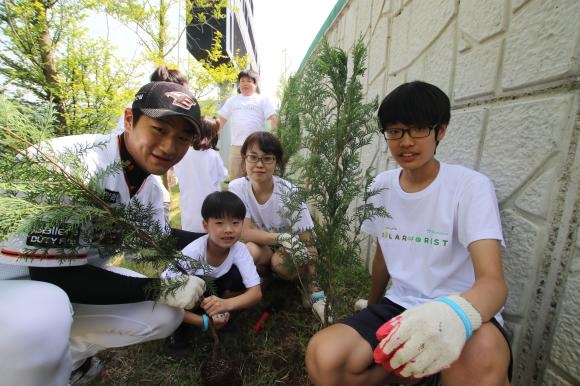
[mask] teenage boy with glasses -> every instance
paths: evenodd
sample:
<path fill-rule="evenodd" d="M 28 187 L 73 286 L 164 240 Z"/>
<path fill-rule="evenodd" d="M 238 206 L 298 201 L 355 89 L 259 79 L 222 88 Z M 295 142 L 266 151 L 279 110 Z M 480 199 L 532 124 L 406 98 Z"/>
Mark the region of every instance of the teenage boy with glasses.
<path fill-rule="evenodd" d="M 434 156 L 437 145 L 445 136 L 450 116 L 450 100 L 439 88 L 427 83 L 416 81 L 399 86 L 384 99 L 378 111 L 378 118 L 392 156 L 401 168 L 379 173 L 370 189 L 381 192 L 370 199 L 374 205 L 383 207 L 390 213 L 390 218 L 374 218 L 363 223 L 363 230 L 378 240 L 372 267 L 371 288 L 367 308 L 317 333 L 309 343 L 306 355 L 307 370 L 314 385 L 381 385 L 387 382 L 412 382 L 424 377 L 420 384 L 435 384 L 441 380 L 444 385 L 507 385 L 511 366 L 511 351 L 502 326 L 501 311 L 507 296 L 500 251 L 503 239 L 498 206 L 492 182 L 484 175 L 464 167 L 440 162 Z"/>

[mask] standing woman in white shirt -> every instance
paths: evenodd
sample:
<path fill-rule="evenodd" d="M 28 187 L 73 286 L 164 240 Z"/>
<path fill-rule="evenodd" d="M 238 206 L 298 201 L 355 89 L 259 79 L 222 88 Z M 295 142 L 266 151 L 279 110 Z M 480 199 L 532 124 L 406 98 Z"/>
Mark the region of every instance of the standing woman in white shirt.
<path fill-rule="evenodd" d="M 307 247 L 310 243 L 311 235 L 314 225 L 311 216 L 305 203 L 301 205 L 299 220 L 294 224 L 280 214 L 285 212 L 284 195 L 295 188 L 293 184 L 275 174 L 283 175 L 285 165 L 283 159 L 283 148 L 279 139 L 269 132 L 260 131 L 249 135 L 241 148 L 241 155 L 247 176 L 230 181 L 229 189 L 240 197 L 246 206 L 246 217 L 243 224 L 242 239 L 246 244 L 260 273 L 265 267 L 282 279 L 293 279 L 297 273 L 289 269 L 292 265 L 288 260 L 288 249 L 301 252 L 312 257 L 316 257 L 316 249 L 312 246 Z M 323 321 L 326 299 L 324 293 L 311 284 L 310 300 L 314 312 Z M 313 267 L 310 263 L 300 268 L 311 276 L 314 272 Z M 291 226 L 291 234 L 287 233 Z"/>
<path fill-rule="evenodd" d="M 218 112 L 220 123 L 222 127 L 228 121 L 230 121 L 231 129 L 231 146 L 229 156 L 229 166 L 230 178 L 233 179 L 244 176 L 240 151 L 241 147 L 247 137 L 251 134 L 258 131 L 263 131 L 265 127 L 265 122 L 269 120 L 271 128 L 277 128 L 277 117 L 275 108 L 268 98 L 258 93 L 258 89 L 259 77 L 258 73 L 250 69 L 241 71 L 238 75 L 238 95 L 229 98 Z"/>

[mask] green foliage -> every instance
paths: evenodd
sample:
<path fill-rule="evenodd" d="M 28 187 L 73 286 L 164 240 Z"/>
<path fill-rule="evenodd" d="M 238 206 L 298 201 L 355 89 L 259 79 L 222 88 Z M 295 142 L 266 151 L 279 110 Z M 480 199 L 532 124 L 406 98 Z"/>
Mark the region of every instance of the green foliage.
<path fill-rule="evenodd" d="M 55 134 L 61 135 L 86 132 L 100 132 L 110 129 L 121 105 L 116 97 L 116 90 L 127 83 L 131 69 L 114 58 L 107 41 L 93 41 L 87 38 L 85 29 L 80 26 L 94 2 L 87 0 L 80 1 L 62 0 L 48 2 L 26 1 L 5 1 L 0 3 L 0 31 L 3 37 L 0 41 L 0 71 L 5 87 L 12 93 L 36 108 L 46 109 L 49 103 L 54 103 L 59 125 L 55 127 Z"/>
<path fill-rule="evenodd" d="M 248 55 L 240 55 L 239 50 L 234 53 L 234 59 L 224 54 L 225 51 L 222 46 L 223 36 L 222 32 L 214 29 L 211 48 L 207 52 L 207 58 L 197 61 L 191 60 L 189 67 L 188 75 L 191 90 L 199 99 L 203 99 L 202 108 L 202 114 L 209 116 L 216 115 L 220 103 L 229 97 L 237 80 L 237 75 L 241 69 L 245 68 L 250 64 Z M 195 26 L 201 26 L 206 29 L 213 28 L 214 23 L 225 18 L 227 6 L 233 13 L 237 11 L 236 6 L 226 0 L 192 0 L 189 4 L 187 24 Z"/>
<path fill-rule="evenodd" d="M 188 2 L 188 12 L 189 16 L 187 22 L 196 25 L 206 25 L 211 22 L 211 19 L 220 20 L 225 18 L 225 10 L 228 5 L 228 0 L 192 0 Z M 203 12 L 196 12 L 196 10 L 203 10 Z"/>
<path fill-rule="evenodd" d="M 203 24 L 209 22 L 206 16 L 192 12 L 192 7 L 209 7 L 209 17 L 215 19 L 224 18 L 227 0 L 202 0 L 188 1 L 181 29 L 170 23 L 173 18 L 171 10 L 182 5 L 178 0 L 159 0 L 155 2 L 135 0 L 123 1 L 97 0 L 59 0 L 48 2 L 26 0 L 0 2 L 0 33 L 4 36 L 0 40 L 0 77 L 7 92 L 35 109 L 47 109 L 49 104 L 53 104 L 59 124 L 54 127 L 54 136 L 84 133 L 107 132 L 113 127 L 121 109 L 134 94 L 137 63 L 150 62 L 155 67 L 161 64 L 171 65 L 169 58 L 183 35 L 187 23 Z M 199 63 L 191 58 L 186 75 L 191 81 L 192 90 L 198 99 L 208 98 L 202 105 L 202 113 L 213 116 L 217 111 L 218 101 L 225 99 L 232 88 L 239 68 L 246 68 L 248 61 L 247 57 L 237 56 L 233 61 L 222 58 L 221 39 L 217 34 L 208 59 Z M 109 40 L 89 38 L 82 24 L 90 11 L 103 11 L 133 30 L 143 52 L 143 59 L 128 64 L 116 58 Z M 214 99 L 210 99 L 215 88 L 219 95 Z"/>
<path fill-rule="evenodd" d="M 128 84 L 134 65 L 127 66 L 121 63 L 115 56 L 108 42 L 102 39 L 87 41 L 67 41 L 65 52 L 57 59 L 57 67 L 59 71 L 59 77 L 62 81 L 60 94 L 65 102 L 67 127 L 65 134 L 94 133 L 105 133 L 110 131 L 119 116 L 119 111 L 134 94 L 130 88 L 120 87 Z M 124 65 L 126 69 L 121 70 Z"/>
<path fill-rule="evenodd" d="M 279 122 L 278 127 L 274 130 L 274 134 L 280 139 L 284 147 L 284 162 L 287 164 L 290 158 L 299 151 L 302 144 L 301 141 L 302 132 L 300 124 L 300 86 L 300 82 L 298 77 L 290 77 L 287 82 L 283 92 L 283 97 L 279 112 Z"/>
<path fill-rule="evenodd" d="M 144 50 L 144 60 L 152 63 L 156 66 L 167 62 L 166 58 L 175 48 L 179 40 L 178 36 L 182 34 L 185 30 L 179 31 L 176 27 L 171 28 L 170 17 L 169 19 L 171 7 L 180 7 L 180 1 L 176 0 L 141 1 L 137 0 L 123 1 L 117 1 L 103 0 L 100 4 L 102 10 L 116 19 L 133 31 L 134 31 L 140 45 Z"/>
<path fill-rule="evenodd" d="M 373 168 L 362 170 L 360 158 L 362 149 L 370 143 L 376 128 L 376 121 L 373 115 L 377 108 L 377 98 L 370 102 L 364 102 L 360 78 L 365 74 L 366 50 L 360 38 L 352 49 L 350 64 L 348 54 L 340 49 L 330 47 L 326 41 L 322 42 L 320 50 L 297 80 L 298 85 L 289 86 L 290 93 L 285 97 L 282 121 L 286 124 L 285 129 L 302 134 L 301 151 L 294 154 L 291 167 L 302 192 L 296 197 L 308 202 L 313 211 L 316 239 L 319 255 L 315 261 L 317 282 L 327 293 L 327 306 L 333 308 L 336 301 L 340 296 L 334 274 L 339 266 L 351 266 L 360 265 L 359 257 L 362 238 L 360 228 L 363 221 L 374 216 L 387 216 L 386 211 L 367 203 L 368 198 L 378 192 L 365 193 L 373 177 Z M 294 150 L 294 133 L 290 141 L 283 134 L 284 146 Z"/>

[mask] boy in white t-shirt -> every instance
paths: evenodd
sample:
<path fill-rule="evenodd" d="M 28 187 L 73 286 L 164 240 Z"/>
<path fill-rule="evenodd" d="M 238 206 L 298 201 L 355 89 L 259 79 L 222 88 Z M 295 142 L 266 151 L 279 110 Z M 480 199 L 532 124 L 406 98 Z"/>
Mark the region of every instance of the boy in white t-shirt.
<path fill-rule="evenodd" d="M 374 205 L 384 207 L 391 216 L 387 218 L 374 218 L 363 223 L 363 231 L 377 238 L 377 247 L 372 266 L 371 289 L 367 308 L 344 320 L 317 333 L 311 340 L 307 349 L 306 360 L 309 375 L 315 385 L 377 385 L 407 382 L 422 378 L 421 384 L 434 384 L 440 381 L 445 385 L 508 385 L 511 374 L 511 354 L 500 313 L 507 297 L 507 287 L 504 279 L 500 250 L 503 240 L 499 211 L 493 184 L 485 175 L 463 167 L 443 163 L 434 158 L 436 146 L 444 138 L 450 117 L 450 101 L 439 88 L 427 83 L 417 81 L 400 85 L 384 99 L 378 111 L 381 129 L 393 157 L 400 168 L 379 173 L 370 189 L 381 191 L 370 199 Z M 384 293 L 390 280 L 392 284 Z"/>
<path fill-rule="evenodd" d="M 177 350 L 187 347 L 187 339 L 188 325 L 198 326 L 204 332 L 209 329 L 210 318 L 217 329 L 224 327 L 229 321 L 230 312 L 249 308 L 257 304 L 261 300 L 262 296 L 259 277 L 253 259 L 245 245 L 239 241 L 246 212 L 245 206 L 241 199 L 233 193 L 228 191 L 218 191 L 209 194 L 203 202 L 201 209 L 204 230 L 208 233 L 190 243 L 181 251 L 185 256 L 197 262 L 201 261 L 209 270 L 196 269 L 192 270 L 190 265 L 182 267 L 191 275 L 201 276 L 206 275 L 213 280 L 216 295 L 206 296 L 195 310 L 185 310 L 183 323 L 180 327 L 169 339 L 168 345 L 170 349 Z M 183 274 L 175 270 L 168 270 L 162 273 L 161 278 L 170 278 Z"/>

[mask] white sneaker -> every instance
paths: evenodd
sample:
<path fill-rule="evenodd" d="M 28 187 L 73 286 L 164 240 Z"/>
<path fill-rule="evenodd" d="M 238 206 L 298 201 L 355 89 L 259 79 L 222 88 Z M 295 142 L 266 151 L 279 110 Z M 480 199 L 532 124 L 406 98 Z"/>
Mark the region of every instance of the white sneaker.
<path fill-rule="evenodd" d="M 86 359 L 84 363 L 78 368 L 72 371 L 71 375 L 69 379 L 69 386 L 87 384 L 93 381 L 97 378 L 101 376 L 103 371 L 103 365 L 99 359 L 93 356 Z"/>
<path fill-rule="evenodd" d="M 366 299 L 360 299 L 355 302 L 354 309 L 355 312 L 358 312 L 366 308 L 368 304 L 368 300 Z"/>
<path fill-rule="evenodd" d="M 324 317 L 325 315 L 326 302 L 326 298 L 317 301 L 312 304 L 312 309 L 313 313 L 317 316 L 322 323 L 324 323 L 325 319 Z M 329 314 L 328 318 L 328 322 L 331 323 L 333 322 L 333 318 Z"/>
<path fill-rule="evenodd" d="M 323 291 L 319 291 L 314 293 L 310 295 L 310 300 L 312 304 L 312 310 L 314 314 L 315 314 L 323 324 L 325 321 L 326 297 Z M 328 322 L 331 323 L 333 322 L 333 318 L 330 314 L 328 317 Z"/>

